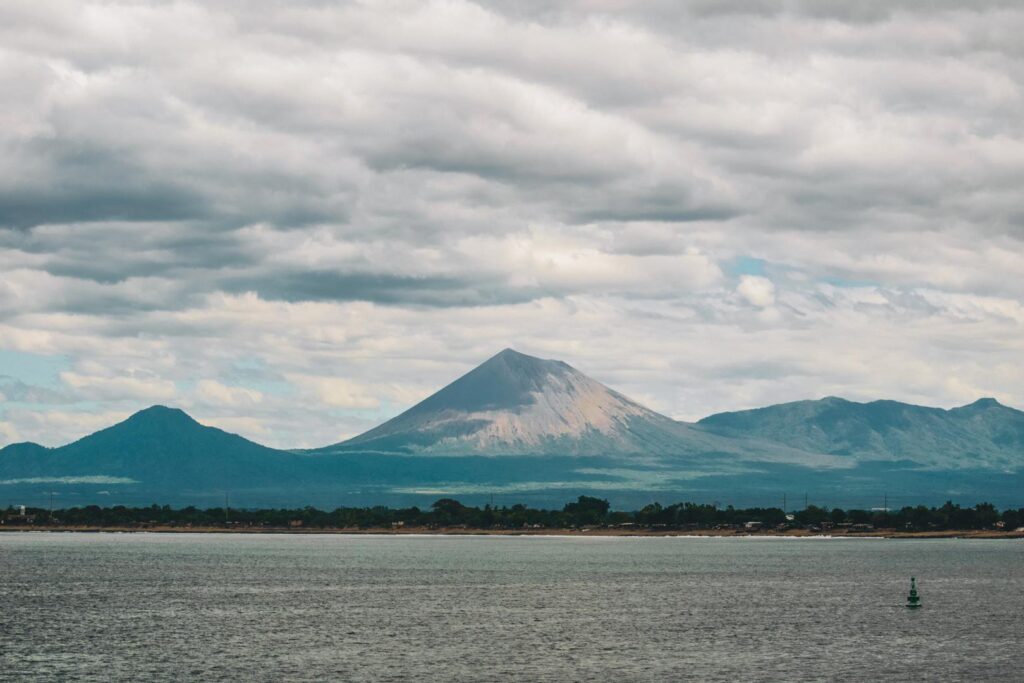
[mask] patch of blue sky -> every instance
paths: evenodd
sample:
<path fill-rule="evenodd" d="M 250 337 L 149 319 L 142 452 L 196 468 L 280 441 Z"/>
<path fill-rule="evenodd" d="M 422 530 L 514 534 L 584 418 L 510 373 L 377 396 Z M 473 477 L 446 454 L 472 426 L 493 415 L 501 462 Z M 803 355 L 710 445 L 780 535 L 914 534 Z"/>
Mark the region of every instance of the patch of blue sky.
<path fill-rule="evenodd" d="M 238 386 L 244 388 L 256 390 L 265 395 L 281 396 L 292 395 L 297 392 L 296 388 L 291 384 L 283 380 L 246 380 L 238 382 L 231 382 L 232 386 Z"/>
<path fill-rule="evenodd" d="M 749 275 L 765 277 L 783 277 L 790 272 L 799 270 L 792 267 L 750 256 L 740 256 L 724 263 L 724 268 L 727 273 L 738 278 L 744 275 Z M 840 288 L 880 287 L 882 283 L 870 280 L 856 280 L 834 275 L 813 278 L 814 281 Z"/>
<path fill-rule="evenodd" d="M 226 375 L 223 381 L 227 384 L 258 391 L 266 395 L 279 396 L 296 394 L 296 388 L 277 373 L 268 369 L 266 365 L 261 359 L 254 357 L 242 357 L 232 361 L 231 368 Z"/>
<path fill-rule="evenodd" d="M 237 369 L 244 370 L 263 370 L 266 366 L 260 358 L 249 356 L 251 357 L 239 357 L 232 362 L 232 366 Z"/>
<path fill-rule="evenodd" d="M 740 256 L 730 261 L 725 264 L 725 271 L 735 276 L 748 275 L 765 276 L 767 263 L 765 260 L 749 256 Z"/>
<path fill-rule="evenodd" d="M 11 377 L 29 385 L 45 387 L 51 389 L 57 389 L 63 386 L 59 376 L 60 372 L 69 369 L 72 361 L 67 356 L 35 354 L 26 352 L 7 350 L 0 350 L 0 376 Z"/>

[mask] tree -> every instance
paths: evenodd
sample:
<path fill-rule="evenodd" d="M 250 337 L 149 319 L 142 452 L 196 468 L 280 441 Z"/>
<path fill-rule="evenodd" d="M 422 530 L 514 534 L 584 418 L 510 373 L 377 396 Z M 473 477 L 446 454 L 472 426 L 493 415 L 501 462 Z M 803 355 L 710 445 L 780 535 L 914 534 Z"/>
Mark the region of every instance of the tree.
<path fill-rule="evenodd" d="M 564 506 L 563 512 L 572 517 L 577 524 L 595 524 L 603 521 L 610 507 L 609 501 L 587 496 L 579 496 L 577 501 Z"/>
<path fill-rule="evenodd" d="M 994 526 L 999 519 L 999 513 L 991 503 L 986 502 L 975 505 L 975 526 L 978 528 L 989 528 Z"/>
<path fill-rule="evenodd" d="M 456 500 L 448 498 L 438 499 L 431 507 L 439 524 L 450 524 L 459 520 L 465 513 L 467 509 L 463 504 Z"/>
<path fill-rule="evenodd" d="M 802 524 L 819 524 L 829 519 L 829 514 L 827 510 L 814 505 L 810 505 L 802 511 L 795 512 L 795 519 Z"/>

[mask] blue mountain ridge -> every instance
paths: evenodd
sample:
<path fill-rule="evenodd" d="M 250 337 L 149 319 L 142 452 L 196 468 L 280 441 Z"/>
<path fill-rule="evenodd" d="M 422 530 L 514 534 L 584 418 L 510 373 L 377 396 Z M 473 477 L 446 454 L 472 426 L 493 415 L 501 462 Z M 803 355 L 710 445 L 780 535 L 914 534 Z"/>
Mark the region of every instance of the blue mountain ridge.
<path fill-rule="evenodd" d="M 269 448 L 196 421 L 180 410 L 159 406 L 148 408 L 111 427 L 55 449 L 24 442 L 0 449 L 0 497 L 30 503 L 54 490 L 61 505 L 152 503 L 218 505 L 228 493 L 236 506 L 426 504 L 441 496 L 549 505 L 583 494 L 600 495 L 623 507 L 658 500 L 700 500 L 756 504 L 776 500 L 780 492 L 810 491 L 838 505 L 887 493 L 914 503 L 968 497 L 1018 505 L 1024 469 L 1024 413 L 987 398 L 951 411 L 890 401 L 859 403 L 833 397 L 713 415 L 695 423 L 682 423 L 647 409 L 560 361 L 544 360 L 506 349 L 402 414 L 350 440 L 318 449 L 288 451 Z"/>

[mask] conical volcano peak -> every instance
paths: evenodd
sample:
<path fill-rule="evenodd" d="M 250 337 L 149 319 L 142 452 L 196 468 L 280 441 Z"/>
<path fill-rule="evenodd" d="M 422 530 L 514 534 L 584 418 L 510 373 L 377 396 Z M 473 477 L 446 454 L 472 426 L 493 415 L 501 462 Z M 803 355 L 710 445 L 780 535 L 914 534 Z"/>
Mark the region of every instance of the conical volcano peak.
<path fill-rule="evenodd" d="M 483 363 L 480 368 L 492 363 L 499 363 L 504 364 L 519 370 L 528 370 L 531 368 L 543 368 L 555 366 L 560 366 L 566 368 L 570 368 L 567 364 L 560 360 L 546 359 L 541 358 L 522 353 L 510 347 L 504 349 Z"/>
<path fill-rule="evenodd" d="M 669 429 L 675 429 L 675 422 L 633 402 L 561 361 L 541 359 L 507 348 L 402 414 L 378 427 L 347 442 L 346 447 L 360 446 L 402 451 L 493 454 L 504 453 L 542 453 L 554 449 L 564 452 L 627 450 L 641 450 L 629 433 L 630 425 L 638 420 L 647 420 Z"/>
<path fill-rule="evenodd" d="M 519 392 L 526 390 L 537 389 L 546 382 L 568 372 L 578 372 L 563 362 L 556 360 L 543 359 L 521 353 L 508 347 L 465 375 L 450 386 L 454 386 L 466 379 L 480 375 L 488 381 L 494 383 L 491 387 L 491 393 L 500 390 Z"/>
<path fill-rule="evenodd" d="M 527 355 L 509 347 L 502 350 L 479 365 L 477 369 L 484 368 L 495 365 L 506 365 L 510 366 L 523 365 L 527 365 L 533 363 L 546 363 L 543 359 Z"/>
<path fill-rule="evenodd" d="M 427 411 L 439 411 L 454 410 L 472 412 L 483 410 L 514 410 L 533 401 L 533 395 L 560 377 L 576 371 L 560 361 L 546 360 L 526 355 L 510 349 L 505 349 L 442 389 L 413 408 L 409 412 L 423 413 Z"/>

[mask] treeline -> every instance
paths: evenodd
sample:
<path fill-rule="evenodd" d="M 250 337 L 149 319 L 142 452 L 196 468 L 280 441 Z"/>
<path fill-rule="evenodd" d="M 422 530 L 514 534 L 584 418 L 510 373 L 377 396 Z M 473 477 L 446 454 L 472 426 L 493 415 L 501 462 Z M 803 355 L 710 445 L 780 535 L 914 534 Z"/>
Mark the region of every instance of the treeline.
<path fill-rule="evenodd" d="M 746 527 L 826 529 L 836 527 L 903 529 L 907 530 L 1014 529 L 1024 526 L 1024 508 L 1000 511 L 987 502 L 968 508 L 949 502 L 938 508 L 921 506 L 890 510 L 831 509 L 812 506 L 788 515 L 780 508 L 735 508 L 685 502 L 666 506 L 655 503 L 633 512 L 612 511 L 607 500 L 584 496 L 558 510 L 533 509 L 523 505 L 471 507 L 449 498 L 439 499 L 429 509 L 376 507 L 321 510 L 311 507 L 292 509 L 173 508 L 155 505 L 140 508 L 87 506 L 50 511 L 40 508 L 8 508 L 0 518 L 7 525 L 54 525 L 104 527 L 180 527 L 329 528 L 391 528 L 395 527 L 497 529 L 539 528 L 630 527 L 665 529 L 736 528 Z"/>

